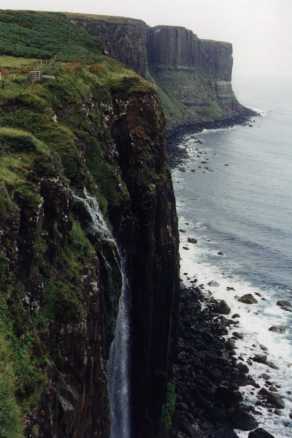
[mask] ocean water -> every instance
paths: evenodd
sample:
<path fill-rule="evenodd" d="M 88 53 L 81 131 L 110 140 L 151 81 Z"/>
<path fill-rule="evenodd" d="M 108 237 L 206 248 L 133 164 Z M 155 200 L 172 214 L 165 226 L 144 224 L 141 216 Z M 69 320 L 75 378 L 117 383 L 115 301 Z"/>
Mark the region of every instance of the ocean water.
<path fill-rule="evenodd" d="M 173 170 L 173 174 L 180 226 L 182 276 L 187 282 L 197 277 L 199 284 L 205 284 L 205 293 L 226 300 L 233 312 L 240 315 L 239 326 L 234 330 L 244 335 L 236 344 L 238 358 L 249 365 L 251 373 L 260 387 L 264 386 L 268 375 L 272 391 L 276 390 L 283 397 L 285 408 L 277 412 L 256 405 L 258 389 L 248 386 L 242 389 L 246 404 L 256 406 L 258 422 L 278 438 L 292 438 L 292 355 L 292 312 L 284 311 L 277 303 L 278 299 L 292 302 L 292 81 L 270 79 L 266 80 L 248 80 L 237 85 L 239 95 L 245 104 L 261 111 L 261 117 L 256 118 L 253 127 L 239 126 L 228 129 L 204 131 L 198 134 L 188 134 L 178 142 L 178 147 L 187 150 L 188 156 L 182 165 Z M 249 361 L 256 353 L 265 354 L 278 369 Z M 250 292 L 257 300 L 257 304 L 249 305 L 238 302 L 238 297 Z M 269 330 L 273 326 L 281 326 L 281 334 Z M 188 242 L 189 236 L 198 240 L 197 244 Z M 211 285 L 207 285 L 211 281 L 217 281 Z M 240 433 L 243 438 L 248 433 Z M 231 287 L 235 290 L 226 290 Z"/>

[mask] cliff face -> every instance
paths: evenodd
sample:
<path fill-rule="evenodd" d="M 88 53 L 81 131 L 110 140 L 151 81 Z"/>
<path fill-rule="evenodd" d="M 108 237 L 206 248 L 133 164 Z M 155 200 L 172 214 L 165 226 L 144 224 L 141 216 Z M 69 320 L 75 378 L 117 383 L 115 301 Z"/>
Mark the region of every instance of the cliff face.
<path fill-rule="evenodd" d="M 146 76 L 147 68 L 147 39 L 148 27 L 143 21 L 125 18 L 96 16 L 92 15 L 84 16 L 80 14 L 70 14 L 69 16 L 72 22 L 83 27 L 92 35 L 96 38 L 103 48 L 104 52 L 136 71 L 143 76 Z"/>
<path fill-rule="evenodd" d="M 141 98 L 135 96 L 126 102 L 119 99 L 115 99 L 115 110 L 125 115 L 115 121 L 112 131 L 121 159 L 122 174 L 130 194 L 132 213 L 120 230 L 123 243 L 129 255 L 129 275 L 132 291 L 132 322 L 133 326 L 132 339 L 133 345 L 132 366 L 133 386 L 132 401 L 134 425 L 134 436 L 145 437 L 157 436 L 161 429 L 162 407 L 165 401 L 166 388 L 171 376 L 171 356 L 173 352 L 172 344 L 174 337 L 178 282 L 178 244 L 176 210 L 170 175 L 166 165 L 166 159 L 164 147 L 164 120 L 157 97 L 149 95 Z"/>
<path fill-rule="evenodd" d="M 151 28 L 136 20 L 94 16 L 88 17 L 69 15 L 75 23 L 84 27 L 96 38 L 107 53 L 124 63 L 155 83 L 166 115 L 168 129 L 183 127 L 202 125 L 208 126 L 213 123 L 227 123 L 240 122 L 254 113 L 239 104 L 234 94 L 231 83 L 233 62 L 232 51 L 232 45 L 228 43 L 199 39 L 193 32 L 182 27 L 164 26 L 158 26 Z"/>
<path fill-rule="evenodd" d="M 2 437 L 66 438 L 109 437 L 111 423 L 108 390 L 107 362 L 115 328 L 122 282 L 119 255 L 111 240 L 107 239 L 99 225 L 95 225 L 99 213 L 92 200 L 96 199 L 125 259 L 130 292 L 131 332 L 131 360 L 130 377 L 134 436 L 147 437 L 158 435 L 165 427 L 161 420 L 171 373 L 172 342 L 175 325 L 179 262 L 176 210 L 170 174 L 166 162 L 164 138 L 164 118 L 157 95 L 151 85 L 116 62 L 98 54 L 98 63 L 84 64 L 79 62 L 55 63 L 45 66 L 48 77 L 41 82 L 32 84 L 27 79 L 27 73 L 35 67 L 35 61 L 29 59 L 23 66 L 23 59 L 0 57 L 0 64 L 11 70 L 0 93 L 0 357 L 0 420 Z M 55 15 L 49 15 L 49 23 L 55 23 Z M 40 22 L 44 16 L 40 14 L 35 18 Z"/>
<path fill-rule="evenodd" d="M 206 40 L 201 40 L 191 31 L 184 28 L 167 26 L 158 26 L 150 29 L 148 39 L 149 64 L 155 68 L 170 69 L 195 70 L 199 73 L 210 75 L 214 80 L 231 81 L 233 61 L 232 54 L 232 44 Z"/>
<path fill-rule="evenodd" d="M 193 125 L 204 123 L 235 119 L 249 112 L 236 101 L 231 82 L 233 62 L 232 51 L 232 44 L 206 40 L 201 40 L 190 31 L 183 28 L 164 26 L 159 26 L 150 30 L 148 38 L 149 74 L 159 86 L 159 93 L 168 118 L 169 127 L 175 127 Z"/>

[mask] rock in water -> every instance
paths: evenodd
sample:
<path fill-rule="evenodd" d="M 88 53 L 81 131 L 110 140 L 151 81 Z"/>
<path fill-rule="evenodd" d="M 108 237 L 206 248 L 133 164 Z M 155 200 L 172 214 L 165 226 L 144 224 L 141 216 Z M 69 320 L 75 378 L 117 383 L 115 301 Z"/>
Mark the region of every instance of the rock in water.
<path fill-rule="evenodd" d="M 267 363 L 267 355 L 261 354 L 255 354 L 254 358 L 253 356 L 252 359 L 253 361 L 258 363 L 265 364 Z"/>
<path fill-rule="evenodd" d="M 286 300 L 279 300 L 278 302 L 277 300 L 277 305 L 283 309 L 284 310 L 290 312 L 292 312 L 292 306 L 290 302 Z"/>
<path fill-rule="evenodd" d="M 281 395 L 275 392 L 270 391 L 265 388 L 263 388 L 259 391 L 258 395 L 259 395 L 261 399 L 265 400 L 268 404 L 275 408 L 280 409 L 284 409 L 285 407 L 285 403 Z"/>
<path fill-rule="evenodd" d="M 218 287 L 221 285 L 216 281 L 213 280 L 209 282 L 208 285 L 208 286 L 213 287 Z"/>
<path fill-rule="evenodd" d="M 197 239 L 193 238 L 188 238 L 188 242 L 193 244 L 197 244 L 198 240 L 197 242 Z"/>
<path fill-rule="evenodd" d="M 257 304 L 257 301 L 252 294 L 246 294 L 244 295 L 239 298 L 238 299 L 239 302 L 246 304 Z"/>
<path fill-rule="evenodd" d="M 274 332 L 280 334 L 282 334 L 286 332 L 287 328 L 286 326 L 280 325 L 278 326 L 271 326 L 269 329 L 269 331 Z"/>

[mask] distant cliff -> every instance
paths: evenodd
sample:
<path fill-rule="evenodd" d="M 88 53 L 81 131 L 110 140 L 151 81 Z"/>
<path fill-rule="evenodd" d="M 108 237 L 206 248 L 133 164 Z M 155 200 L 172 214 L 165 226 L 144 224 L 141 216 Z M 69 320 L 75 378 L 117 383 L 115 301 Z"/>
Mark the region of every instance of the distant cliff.
<path fill-rule="evenodd" d="M 70 19 L 75 23 L 84 27 L 95 37 L 106 53 L 132 68 L 140 74 L 155 83 L 167 118 L 168 128 L 196 126 L 202 124 L 207 126 L 213 123 L 232 123 L 241 122 L 254 113 L 238 103 L 234 94 L 231 81 L 233 64 L 232 47 L 230 43 L 200 39 L 192 31 L 182 27 L 164 26 L 149 27 L 142 21 L 116 17 L 96 16 L 87 16 L 75 14 L 70 14 Z"/>

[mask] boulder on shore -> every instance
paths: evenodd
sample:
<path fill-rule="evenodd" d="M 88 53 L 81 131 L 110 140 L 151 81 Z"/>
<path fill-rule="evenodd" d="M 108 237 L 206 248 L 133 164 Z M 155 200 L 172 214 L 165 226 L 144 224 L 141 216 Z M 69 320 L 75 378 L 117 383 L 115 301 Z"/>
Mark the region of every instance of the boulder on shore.
<path fill-rule="evenodd" d="M 255 354 L 252 358 L 253 361 L 258 363 L 265 364 L 267 363 L 267 355 L 263 354 Z"/>
<path fill-rule="evenodd" d="M 275 437 L 263 429 L 261 428 L 259 428 L 249 433 L 248 438 L 273 438 Z"/>

